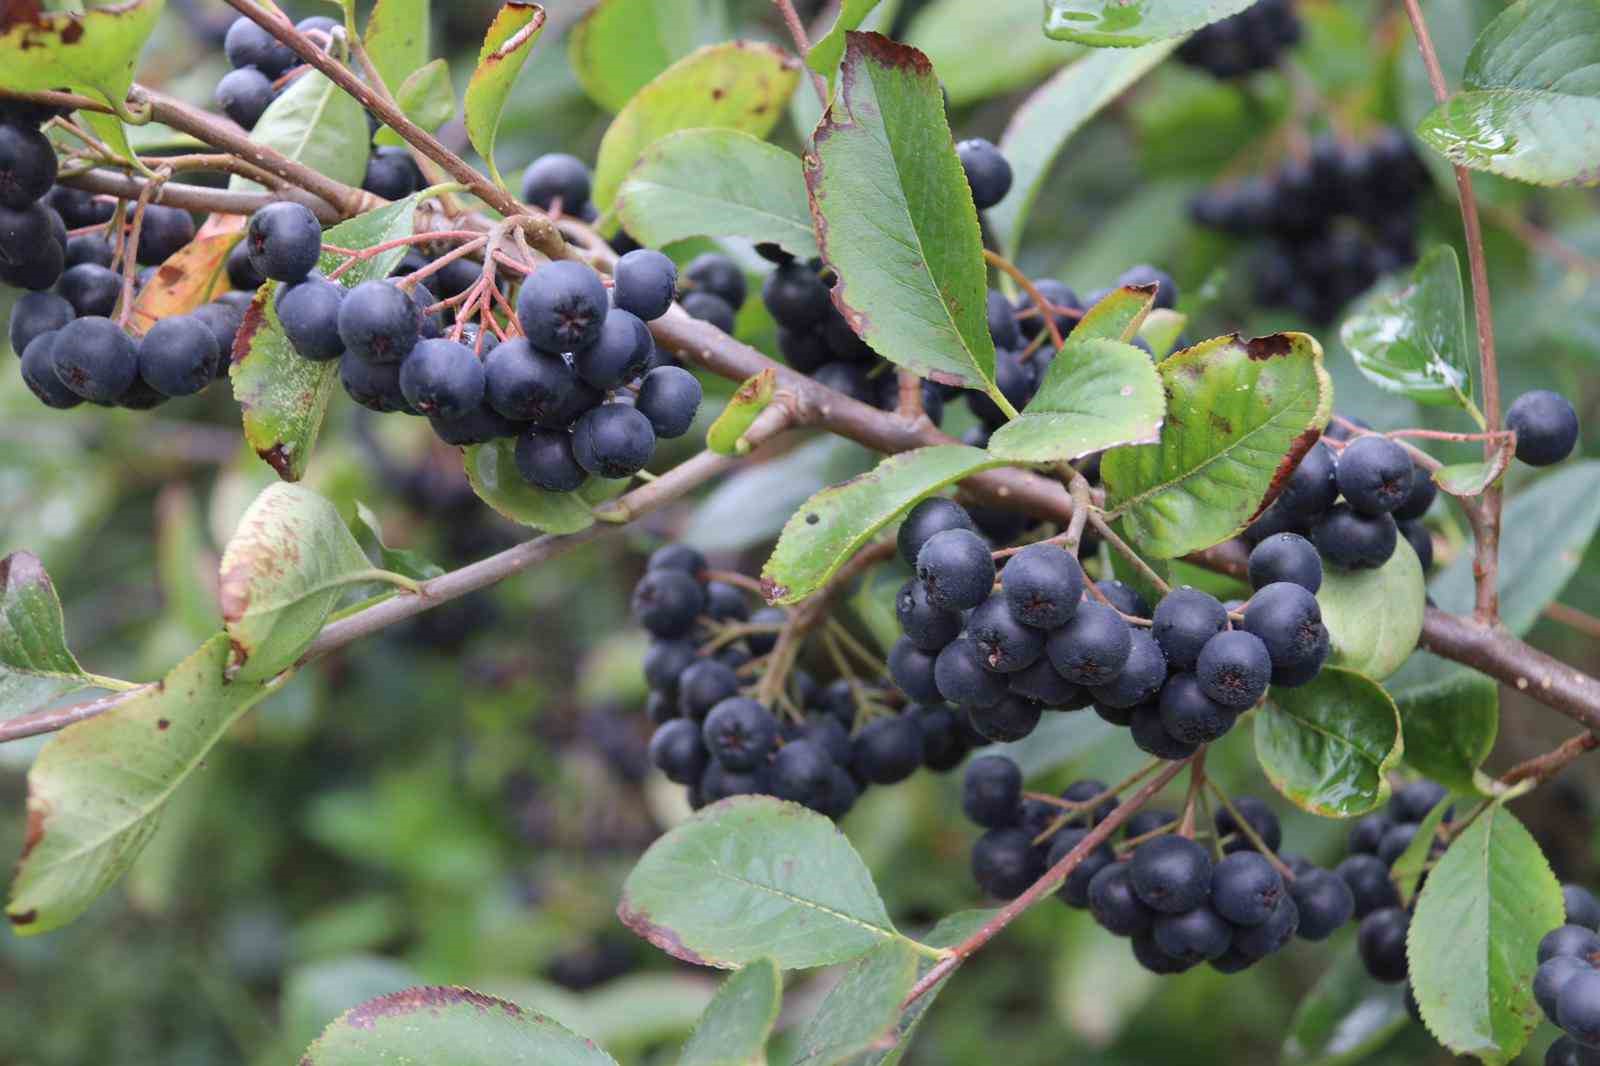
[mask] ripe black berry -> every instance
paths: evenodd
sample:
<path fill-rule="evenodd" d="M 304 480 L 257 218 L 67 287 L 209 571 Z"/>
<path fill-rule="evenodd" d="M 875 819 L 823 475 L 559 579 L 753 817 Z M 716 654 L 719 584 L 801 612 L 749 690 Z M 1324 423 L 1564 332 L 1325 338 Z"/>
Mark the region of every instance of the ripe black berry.
<path fill-rule="evenodd" d="M 1089 907 L 1089 889 L 1095 876 L 1115 861 L 1115 855 L 1109 846 L 1101 843 L 1082 858 L 1057 891 L 1057 897 L 1072 908 L 1083 909 Z M 1056 865 L 1081 843 L 1088 831 L 1081 829 L 1064 829 L 1051 838 L 1050 845 L 1044 865 L 1048 868 Z"/>
<path fill-rule="evenodd" d="M 1133 643 L 1131 628 L 1113 609 L 1097 603 L 1082 603 L 1070 622 L 1050 634 L 1047 643 L 1047 654 L 1058 673 L 1071 682 L 1090 687 L 1110 685 L 1123 669 L 1131 655 Z"/>
<path fill-rule="evenodd" d="M 58 294 L 43 292 L 27 292 L 19 296 L 13 306 L 9 326 L 9 340 L 14 353 L 23 353 L 35 338 L 45 333 L 61 329 L 77 316 L 71 303 Z"/>
<path fill-rule="evenodd" d="M 547 211 L 553 209 L 558 198 L 563 214 L 576 215 L 589 201 L 591 193 L 591 175 L 588 167 L 579 159 L 566 153 L 549 153 L 534 160 L 525 170 L 521 189 L 522 201 Z"/>
<path fill-rule="evenodd" d="M 986 210 L 1001 202 L 1009 191 L 1013 180 L 1012 170 L 1009 163 L 995 145 L 981 137 L 958 142 L 956 149 L 978 211 Z"/>
<path fill-rule="evenodd" d="M 1252 633 L 1240 630 L 1228 630 L 1214 635 L 1202 649 L 1196 665 L 1196 674 L 1201 688 L 1208 697 L 1224 707 L 1240 712 L 1255 705 L 1265 693 L 1271 677 L 1272 665 L 1266 645 Z"/>
<path fill-rule="evenodd" d="M 934 655 L 919 649 L 909 638 L 902 636 L 891 648 L 888 661 L 891 677 L 897 686 L 912 700 L 923 703 L 937 703 L 944 699 L 936 680 L 936 663 Z"/>
<path fill-rule="evenodd" d="M 1565 884 L 1563 888 L 1564 909 L 1567 923 L 1582 926 L 1591 930 L 1600 929 L 1600 899 L 1587 889 L 1577 884 Z"/>
<path fill-rule="evenodd" d="M 484 368 L 474 353 L 462 343 L 441 339 L 421 340 L 405 358 L 400 369 L 400 386 L 409 404 L 422 414 L 447 419 L 461 418 L 478 407 L 484 398 Z"/>
<path fill-rule="evenodd" d="M 546 491 L 561 493 L 576 491 L 587 479 L 588 475 L 577 462 L 573 454 L 570 434 L 560 430 L 529 430 L 518 438 L 515 453 L 515 462 L 522 477 L 531 484 Z"/>
<path fill-rule="evenodd" d="M 1185 972 L 1191 968 L 1191 964 L 1173 958 L 1165 953 L 1157 943 L 1152 932 L 1148 931 L 1136 934 L 1130 939 L 1130 945 L 1136 961 L 1147 971 L 1159 975 L 1173 975 Z"/>
<path fill-rule="evenodd" d="M 699 293 L 713 295 L 722 300 L 731 313 L 737 311 L 744 303 L 747 293 L 747 284 L 743 271 L 729 257 L 716 253 L 704 253 L 692 260 L 685 269 L 684 274 L 692 289 Z M 688 310 L 688 302 L 686 298 L 685 306 Z"/>
<path fill-rule="evenodd" d="M 757 701 L 741 697 L 732 697 L 717 704 L 706 717 L 702 731 L 703 740 L 709 752 L 725 769 L 741 772 L 749 771 L 764 763 L 776 744 L 778 729 L 777 721 L 770 712 Z"/>
<path fill-rule="evenodd" d="M 271 80 L 254 67 L 243 67 L 231 71 L 220 79 L 214 90 L 214 100 L 229 118 L 247 130 L 253 128 L 275 96 Z"/>
<path fill-rule="evenodd" d="M 670 439 L 682 436 L 692 425 L 702 397 L 702 388 L 697 378 L 687 370 L 673 366 L 661 366 L 647 372 L 641 382 L 635 406 L 650 422 L 657 438 Z"/>
<path fill-rule="evenodd" d="M 971 857 L 971 868 L 974 879 L 987 894 L 1000 899 L 1011 899 L 1021 894 L 1044 872 L 1044 867 L 1028 833 L 1018 828 L 995 828 L 984 833 L 974 844 Z"/>
<path fill-rule="evenodd" d="M 51 330 L 36 336 L 22 353 L 20 363 L 21 376 L 29 389 L 46 406 L 56 409 L 67 409 L 77 406 L 83 399 L 66 386 L 55 374 L 54 347 L 59 330 Z"/>
<path fill-rule="evenodd" d="M 936 772 L 944 772 L 953 769 L 960 764 L 970 750 L 970 733 L 962 717 L 951 708 L 942 704 L 932 705 L 914 705 L 906 712 L 914 721 L 921 735 L 922 743 L 923 765 Z M 835 719 L 829 718 L 831 724 L 843 731 Z"/>
<path fill-rule="evenodd" d="M 1118 579 L 1097 581 L 1096 587 L 1105 598 L 1108 604 L 1122 613 L 1133 617 L 1150 618 L 1150 607 L 1141 595 L 1130 586 Z"/>
<path fill-rule="evenodd" d="M 1209 907 L 1201 906 L 1181 914 L 1161 914 L 1156 917 L 1152 929 L 1156 943 L 1166 955 L 1188 965 L 1218 957 L 1228 950 L 1233 938 L 1233 931 L 1225 920 Z"/>
<path fill-rule="evenodd" d="M 619 257 L 613 272 L 612 298 L 617 307 L 627 311 L 646 321 L 658 318 L 668 310 L 675 295 L 677 276 L 676 266 L 670 258 L 652 249 L 637 249 Z"/>
<path fill-rule="evenodd" d="M 1021 812 L 1022 774 L 1015 762 L 1003 756 L 987 755 L 974 759 L 968 766 L 963 779 L 962 806 L 967 817 L 978 825 L 988 828 L 1000 828 L 1016 824 Z"/>
<path fill-rule="evenodd" d="M 1192 910 L 1205 902 L 1209 891 L 1213 866 L 1206 848 L 1194 841 L 1180 836 L 1163 836 L 1148 841 L 1135 850 L 1130 863 L 1130 875 L 1134 890 L 1143 903 L 1162 914 L 1176 914 Z"/>
<path fill-rule="evenodd" d="M 1161 689 L 1167 678 L 1167 661 L 1159 645 L 1147 631 L 1130 627 L 1131 636 L 1130 652 L 1121 670 L 1113 680 L 1092 690 L 1093 699 L 1098 705 L 1115 710 L 1125 710 L 1152 699 Z"/>
<path fill-rule="evenodd" d="M 1288 888 L 1297 906 L 1300 919 L 1298 933 L 1304 940 L 1317 941 L 1325 939 L 1351 919 L 1355 908 L 1354 896 L 1348 884 L 1339 876 L 1331 871 L 1313 868 L 1297 875 Z"/>
<path fill-rule="evenodd" d="M 1267 649 L 1272 666 L 1272 683 L 1289 686 L 1306 683 L 1318 673 L 1330 650 L 1330 638 L 1321 618 L 1320 607 L 1314 596 L 1300 585 L 1278 582 L 1266 586 L 1254 593 L 1245 610 L 1244 629 L 1261 639 Z"/>
<path fill-rule="evenodd" d="M 897 547 L 902 559 L 914 568 L 923 545 L 936 533 L 954 529 L 964 529 L 976 533 L 976 528 L 968 512 L 952 500 L 935 496 L 920 501 L 908 512 L 897 533 Z"/>
<path fill-rule="evenodd" d="M 1530 466 L 1546 466 L 1560 462 L 1571 454 L 1576 445 L 1579 433 L 1579 422 L 1572 404 L 1563 396 L 1548 390 L 1534 390 L 1519 396 L 1506 411 L 1506 426 L 1517 433 L 1515 457 Z"/>
<path fill-rule="evenodd" d="M 1007 676 L 1010 693 L 1039 704 L 1044 708 L 1063 710 L 1077 709 L 1088 705 L 1092 700 L 1087 690 L 1068 681 L 1060 675 L 1046 657 L 1041 657 L 1032 666 Z"/>
<path fill-rule="evenodd" d="M 1297 534 L 1285 532 L 1272 535 L 1260 541 L 1251 552 L 1249 558 L 1249 576 L 1252 587 L 1258 590 L 1274 582 L 1288 582 L 1302 587 L 1314 594 L 1319 590 L 1323 579 L 1323 570 L 1320 556 L 1309 540 Z"/>
<path fill-rule="evenodd" d="M 988 741 L 999 743 L 1013 742 L 1029 736 L 1037 726 L 1042 715 L 1042 706 L 1035 701 L 1007 693 L 992 705 L 968 704 L 968 719 L 974 731 Z"/>
<path fill-rule="evenodd" d="M 1307 452 L 1284 486 L 1275 504 L 1288 517 L 1302 521 L 1309 521 L 1333 505 L 1338 495 L 1337 461 L 1332 451 L 1320 441 Z"/>
<path fill-rule="evenodd" d="M 917 576 L 925 586 L 929 601 L 945 609 L 962 610 L 975 607 L 989 597 L 995 578 L 995 566 L 987 544 L 978 534 L 965 529 L 949 529 L 931 536 L 921 547 L 916 560 Z"/>
<path fill-rule="evenodd" d="M 279 201 L 263 207 L 251 216 L 245 242 L 252 265 L 262 276 L 288 283 L 299 282 L 316 267 L 321 251 L 321 227 L 314 215 L 302 203 Z"/>
<path fill-rule="evenodd" d="M 16 210 L 25 209 L 48 194 L 57 176 L 57 158 L 50 142 L 39 129 L 30 125 L 0 122 L 0 204 Z"/>
<path fill-rule="evenodd" d="M 1338 864 L 1335 871 L 1345 882 L 1350 889 L 1354 900 L 1354 913 L 1359 920 L 1373 913 L 1399 905 L 1399 893 L 1390 878 L 1388 867 L 1373 855 L 1359 854 L 1349 856 Z"/>
<path fill-rule="evenodd" d="M 604 316 L 598 338 L 590 346 L 573 351 L 573 365 L 579 376 L 597 389 L 611 389 L 630 381 L 642 374 L 654 350 L 653 338 L 642 320 L 624 310 L 614 307 Z"/>
<path fill-rule="evenodd" d="M 1234 812 L 1239 814 L 1270 851 L 1277 852 L 1282 842 L 1282 830 L 1278 817 L 1265 802 L 1253 796 L 1241 796 L 1233 801 L 1233 811 L 1225 807 L 1216 812 L 1214 826 L 1220 838 L 1233 838 L 1223 845 L 1227 853 L 1244 850 L 1252 850 L 1256 847 L 1241 830 Z"/>
<path fill-rule="evenodd" d="M 313 276 L 279 290 L 276 307 L 280 323 L 291 343 L 302 357 L 315 361 L 330 361 L 338 358 L 345 350 L 338 326 L 339 314 L 345 293 L 343 286 L 320 277 Z"/>
<path fill-rule="evenodd" d="M 1541 939 L 1538 949 L 1538 960 L 1542 963 L 1559 956 L 1568 956 L 1584 960 L 1592 966 L 1600 963 L 1600 936 L 1584 927 L 1575 925 L 1563 925 L 1549 932 Z"/>
<path fill-rule="evenodd" d="M 399 384 L 399 365 L 390 363 L 373 363 L 351 352 L 347 352 L 340 358 L 340 378 L 347 395 L 359 405 L 381 413 L 404 411 L 409 408 Z"/>
<path fill-rule="evenodd" d="M 1171 668 L 1175 670 L 1192 670 L 1203 648 L 1211 638 L 1228 626 L 1227 611 L 1215 597 L 1190 587 L 1183 587 L 1170 591 L 1156 607 L 1153 619 L 1152 634 L 1161 647 Z"/>
<path fill-rule="evenodd" d="M 506 418 L 534 423 L 542 429 L 565 428 L 564 416 L 578 388 L 577 378 L 571 367 L 560 355 L 539 351 L 522 338 L 514 338 L 500 345 L 485 356 L 485 395 L 491 407 Z"/>
<path fill-rule="evenodd" d="M 1039 543 L 1025 547 L 1007 560 L 1002 575 L 1004 594 L 1013 616 L 1024 625 L 1041 629 L 1054 629 L 1066 624 L 1076 612 L 1084 590 L 1084 574 L 1076 558 L 1064 549 L 1053 544 Z"/>
<path fill-rule="evenodd" d="M 114 251 L 109 241 L 104 237 L 97 234 L 86 234 L 68 238 L 65 247 L 64 268 L 68 269 L 81 264 L 88 263 L 109 268 L 114 258 Z"/>
<path fill-rule="evenodd" d="M 339 310 L 338 328 L 341 339 L 350 354 L 374 364 L 397 364 L 408 355 L 419 339 L 421 326 L 420 316 L 411 298 L 391 283 L 381 280 L 371 280 L 359 284 L 345 295 Z"/>
<path fill-rule="evenodd" d="M 960 614 L 934 605 L 927 598 L 925 586 L 913 577 L 902 586 L 896 598 L 896 611 L 903 633 L 918 649 L 932 653 L 939 651 L 962 631 L 962 619 Z"/>
<path fill-rule="evenodd" d="M 1076 322 L 1076 317 L 1061 312 L 1080 310 L 1085 307 L 1073 289 L 1058 280 L 1046 278 L 1036 282 L 1035 287 L 1043 299 L 1057 311 L 1052 315 L 1057 329 L 1063 336 L 1071 332 Z M 1024 338 L 1031 340 L 1044 330 L 1044 316 L 1036 311 L 1031 294 L 1024 293 L 1019 296 L 1016 308 L 1018 315 L 1017 322 Z"/>
<path fill-rule="evenodd" d="M 976 645 L 985 668 L 998 673 L 1012 673 L 1022 670 L 1036 662 L 1044 653 L 1045 635 L 1042 631 L 1023 624 L 1012 612 L 1008 596 L 993 594 L 971 612 L 967 620 L 967 633 Z"/>
<path fill-rule="evenodd" d="M 1155 757 L 1170 760 L 1185 759 L 1197 750 L 1197 745 L 1178 740 L 1166 728 L 1156 700 L 1138 705 L 1126 714 L 1126 722 L 1135 745 L 1141 750 Z M 1098 704 L 1096 708 L 1102 718 L 1117 724 Z"/>
<path fill-rule="evenodd" d="M 147 266 L 160 265 L 195 239 L 196 229 L 192 216 L 186 211 L 157 204 L 150 204 L 145 207 L 136 254 L 137 263 Z"/>
<path fill-rule="evenodd" d="M 922 702 L 936 702 L 941 699 L 959 707 L 994 707 L 1008 694 L 1006 678 L 990 671 L 983 665 L 983 657 L 971 638 L 959 637 L 939 652 L 934 662 L 933 675 L 937 691 L 934 700 L 923 700 L 908 690 L 908 694 Z"/>
<path fill-rule="evenodd" d="M 189 315 L 159 320 L 140 341 L 138 348 L 139 375 L 145 383 L 164 396 L 184 396 L 199 392 L 214 380 L 221 355 L 216 339 L 204 324 Z"/>
<path fill-rule="evenodd" d="M 607 403 L 586 412 L 578 419 L 573 428 L 573 452 L 580 466 L 592 474 L 609 478 L 629 478 L 647 465 L 655 449 L 655 434 L 648 419 L 633 407 L 615 403 Z"/>
<path fill-rule="evenodd" d="M 1148 931 L 1157 914 L 1144 904 L 1133 891 L 1128 862 L 1113 862 L 1100 869 L 1091 880 L 1088 887 L 1088 906 L 1097 923 L 1115 936 L 1130 937 Z"/>
<path fill-rule="evenodd" d="M 606 290 L 598 275 L 586 265 L 568 259 L 547 264 L 525 279 L 517 301 L 517 317 L 527 338 L 534 346 L 551 353 L 573 352 L 590 346 L 599 339 L 609 304 Z"/>
<path fill-rule="evenodd" d="M 1448 795 L 1448 790 L 1436 782 L 1425 780 L 1418 780 L 1397 788 L 1391 797 L 1387 810 L 1388 816 L 1396 822 L 1420 822 L 1442 800 Z"/>
<path fill-rule="evenodd" d="M 682 298 L 681 304 L 685 312 L 693 318 L 706 322 L 725 333 L 732 334 L 735 329 L 735 310 L 722 298 L 710 292 L 704 291 L 691 291 Z"/>
<path fill-rule="evenodd" d="M 1177 673 L 1170 676 L 1160 694 L 1159 705 L 1162 722 L 1168 733 L 1181 742 L 1193 745 L 1205 744 L 1217 740 L 1231 729 L 1237 716 L 1237 712 L 1214 701 L 1207 696 L 1195 674 Z"/>
<path fill-rule="evenodd" d="M 81 317 L 69 323 L 56 334 L 52 350 L 55 372 L 61 383 L 78 396 L 92 403 L 108 405 L 117 403 L 133 384 L 138 374 L 138 354 L 134 342 L 110 319 L 102 317 Z"/>
<path fill-rule="evenodd" d="M 834 763 L 819 745 L 807 740 L 797 740 L 785 744 L 778 751 L 772 762 L 769 784 L 773 795 L 815 809 L 825 806 L 831 788 Z"/>
<path fill-rule="evenodd" d="M 664 723 L 656 729 L 649 743 L 649 756 L 652 763 L 665 774 L 668 779 L 678 784 L 689 785 L 699 781 L 704 772 L 709 757 L 702 741 L 698 723 L 679 718 Z"/>
<path fill-rule="evenodd" d="M 704 591 L 694 577 L 681 570 L 663 568 L 647 571 L 633 589 L 631 608 L 636 621 L 655 636 L 666 638 L 683 636 L 689 632 L 704 606 Z"/>
<path fill-rule="evenodd" d="M 1272 915 L 1286 891 L 1282 877 L 1266 858 L 1254 852 L 1235 852 L 1224 857 L 1214 868 L 1211 883 L 1211 901 L 1213 909 L 1230 923 L 1240 926 L 1254 926 L 1262 924 Z"/>
<path fill-rule="evenodd" d="M 121 292 L 122 278 L 118 273 L 96 264 L 81 264 L 66 270 L 57 282 L 57 291 L 72 307 L 78 317 L 109 317 L 115 309 Z"/>
<path fill-rule="evenodd" d="M 876 784 L 893 784 L 911 775 L 921 765 L 923 754 L 921 732 L 908 714 L 874 718 L 862 727 L 852 741 L 851 768 L 859 779 Z"/>
<path fill-rule="evenodd" d="M 1338 459 L 1336 480 L 1342 494 L 1351 507 L 1362 515 L 1375 516 L 1391 513 L 1407 502 L 1412 489 L 1414 466 L 1409 455 L 1403 446 L 1389 438 L 1377 435 L 1363 435 L 1349 443 Z"/>
<path fill-rule="evenodd" d="M 1257 926 L 1235 929 L 1233 950 L 1245 958 L 1259 960 L 1283 948 L 1295 935 L 1299 922 L 1299 910 L 1292 897 L 1285 895 L 1267 921 Z"/>
<path fill-rule="evenodd" d="M 1398 528 L 1391 514 L 1368 516 L 1357 513 L 1348 503 L 1340 503 L 1324 514 L 1312 529 L 1312 540 L 1324 557 L 1334 566 L 1348 570 L 1372 569 L 1383 565 L 1392 555 L 1398 539 Z"/>
<path fill-rule="evenodd" d="M 1557 1013 L 1559 996 L 1566 984 L 1581 973 L 1592 972 L 1593 967 L 1576 957 L 1563 955 L 1550 958 L 1539 965 L 1533 983 L 1533 989 L 1536 1000 L 1547 1015 L 1553 1019 Z"/>
<path fill-rule="evenodd" d="M 230 65 L 235 68 L 256 67 L 268 78 L 275 79 L 291 68 L 297 61 L 294 52 L 249 18 L 242 16 L 233 21 L 228 30 L 224 42 L 224 50 Z"/>
<path fill-rule="evenodd" d="M 1406 499 L 1393 513 L 1397 522 L 1403 523 L 1421 519 L 1431 507 L 1436 497 L 1438 488 L 1429 471 L 1414 465 L 1411 490 Z"/>

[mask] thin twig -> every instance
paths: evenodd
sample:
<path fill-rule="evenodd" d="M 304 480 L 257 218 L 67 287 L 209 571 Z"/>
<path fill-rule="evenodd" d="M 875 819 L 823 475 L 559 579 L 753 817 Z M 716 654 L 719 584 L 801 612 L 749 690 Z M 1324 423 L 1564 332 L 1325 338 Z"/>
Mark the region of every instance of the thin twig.
<path fill-rule="evenodd" d="M 1119 536 L 1098 512 L 1091 510 L 1088 515 L 1088 521 L 1095 529 L 1096 533 L 1116 551 L 1129 561 L 1140 574 L 1164 595 L 1172 590 L 1170 584 L 1145 562 L 1140 555 Z"/>
<path fill-rule="evenodd" d="M 1600 619 L 1572 607 L 1559 603 L 1552 603 L 1546 606 L 1543 613 L 1552 620 L 1592 637 L 1600 640 Z"/>
<path fill-rule="evenodd" d="M 1571 738 L 1553 750 L 1520 763 L 1500 777 L 1500 785 L 1509 786 L 1529 780 L 1536 785 L 1543 784 L 1584 754 L 1600 746 L 1600 735 L 1587 731 Z"/>
<path fill-rule="evenodd" d="M 773 0 L 799 53 L 802 64 L 810 76 L 810 80 L 820 105 L 825 110 L 829 105 L 827 83 L 820 74 L 805 64 L 805 59 L 811 48 L 807 33 L 791 0 Z"/>
<path fill-rule="evenodd" d="M 1042 322 L 1057 350 L 1064 346 L 1064 340 L 1054 320 L 1059 309 L 1045 300 L 1039 290 L 1020 268 L 998 253 L 986 248 L 984 252 L 985 261 L 1010 276 L 1032 300 L 1035 308 L 1042 317 Z"/>

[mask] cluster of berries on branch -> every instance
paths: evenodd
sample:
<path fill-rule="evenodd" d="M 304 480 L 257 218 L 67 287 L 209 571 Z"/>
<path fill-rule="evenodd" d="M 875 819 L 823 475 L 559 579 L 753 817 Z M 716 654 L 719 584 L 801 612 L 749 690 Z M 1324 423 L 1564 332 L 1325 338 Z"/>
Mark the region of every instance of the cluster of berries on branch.
<path fill-rule="evenodd" d="M 1396 128 L 1385 128 L 1366 143 L 1347 143 L 1328 135 L 1314 140 L 1307 158 L 1291 158 L 1270 174 L 1209 191 L 1191 203 L 1192 216 L 1198 224 L 1238 236 L 1262 238 L 1252 266 L 1256 302 L 1265 307 L 1283 307 L 1315 324 L 1330 324 L 1349 301 L 1367 290 L 1376 280 L 1415 261 L 1420 194 L 1427 188 L 1428 175 L 1408 138 Z"/>
<path fill-rule="evenodd" d="M 1538 946 L 1538 965 L 1533 984 L 1535 999 L 1549 1021 L 1564 1032 L 1547 1050 L 1544 1066 L 1597 1066 L 1600 1062 L 1600 968 L 1600 900 L 1585 887 L 1568 883 L 1562 887 L 1566 923 L 1545 935 Z"/>
<path fill-rule="evenodd" d="M 1092 706 L 1105 721 L 1128 728 L 1140 749 L 1163 759 L 1181 759 L 1227 734 L 1240 714 L 1259 703 L 1269 685 L 1298 686 L 1317 677 L 1331 646 L 1314 593 L 1298 580 L 1320 585 L 1321 567 L 1262 570 L 1264 584 L 1234 613 L 1212 595 L 1189 587 L 1171 589 L 1152 610 L 1137 592 L 1117 581 L 1089 585 L 1077 558 L 1056 538 L 994 553 L 962 506 L 937 496 L 914 506 L 897 535 L 899 551 L 917 573 L 898 593 L 896 609 L 903 634 L 888 658 L 893 679 L 909 699 L 922 703 L 945 702 L 967 714 L 972 730 L 991 741 L 1016 741 L 1032 733 L 1046 711 L 1068 711 Z"/>
<path fill-rule="evenodd" d="M 231 119 L 246 130 L 253 129 L 266 109 L 287 86 L 289 72 L 301 62 L 294 51 L 248 17 L 240 16 L 228 28 L 223 44 L 225 55 L 232 69 L 218 81 L 213 94 L 217 106 Z M 313 16 L 296 23 L 296 29 L 313 38 L 327 40 L 338 28 L 338 23 L 328 16 Z"/>
<path fill-rule="evenodd" d="M 1237 973 L 1286 946 L 1296 934 L 1310 941 L 1324 940 L 1347 922 L 1356 908 L 1350 889 L 1340 877 L 1299 857 L 1277 857 L 1283 834 L 1275 813 L 1260 799 L 1239 796 L 1217 810 L 1209 845 L 1201 842 L 1191 819 L 1150 808 L 1134 813 L 1113 837 L 1089 850 L 1066 877 L 1056 896 L 1070 907 L 1089 910 L 1098 924 L 1115 936 L 1129 938 L 1136 961 L 1155 974 L 1176 974 L 1208 961 L 1220 973 Z M 1020 767 L 1003 755 L 983 755 L 969 762 L 963 781 L 963 808 L 968 818 L 985 830 L 972 847 L 971 866 L 975 880 L 987 894 L 1004 900 L 1016 897 L 1085 842 L 1091 831 L 1117 808 L 1117 793 L 1133 786 L 1153 765 L 1114 790 L 1098 780 L 1077 781 L 1057 796 L 1024 792 Z"/>
<path fill-rule="evenodd" d="M 842 817 L 866 788 L 900 782 L 922 766 L 940 773 L 952 769 L 985 740 L 969 731 L 963 718 L 942 704 L 906 704 L 896 691 L 870 678 L 868 671 L 882 668 L 830 619 L 823 639 L 834 645 L 840 677 L 822 685 L 805 669 L 791 667 L 799 649 L 780 654 L 779 645 L 790 615 L 780 608 L 751 609 L 751 593 L 708 573 L 703 555 L 685 545 L 669 545 L 654 553 L 631 598 L 634 617 L 653 637 L 643 667 L 650 690 L 646 712 L 656 728 L 650 743 L 650 760 L 673 782 L 686 786 L 690 805 L 696 808 L 736 794 L 766 794 L 796 802 L 833 818 Z M 782 685 L 772 690 L 761 682 L 775 669 Z"/>
<path fill-rule="evenodd" d="M 1220 79 L 1232 79 L 1277 66 L 1282 55 L 1298 43 L 1302 34 L 1302 26 L 1290 0 L 1260 0 L 1237 14 L 1205 26 L 1191 35 L 1177 50 L 1176 57 L 1185 64 L 1203 70 Z"/>

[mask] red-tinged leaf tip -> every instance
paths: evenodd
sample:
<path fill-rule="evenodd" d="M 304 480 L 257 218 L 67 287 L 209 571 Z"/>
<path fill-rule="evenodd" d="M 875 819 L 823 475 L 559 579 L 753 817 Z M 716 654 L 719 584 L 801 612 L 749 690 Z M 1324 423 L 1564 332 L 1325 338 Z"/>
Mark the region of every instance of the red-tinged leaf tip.
<path fill-rule="evenodd" d="M 719 965 L 706 959 L 686 946 L 675 932 L 654 922 L 646 912 L 634 908 L 625 894 L 619 902 L 616 913 L 623 925 L 667 954 L 695 965 L 714 966 Z"/>

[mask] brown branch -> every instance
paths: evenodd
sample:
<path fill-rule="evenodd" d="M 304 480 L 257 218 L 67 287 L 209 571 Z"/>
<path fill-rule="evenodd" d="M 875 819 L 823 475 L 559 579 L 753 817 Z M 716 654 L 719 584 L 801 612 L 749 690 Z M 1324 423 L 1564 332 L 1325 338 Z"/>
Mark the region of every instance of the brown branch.
<path fill-rule="evenodd" d="M 804 62 L 811 47 L 806 30 L 791 0 L 773 0 L 799 53 L 802 64 L 806 70 L 821 107 L 825 110 L 829 105 L 827 83 L 820 74 Z"/>
<path fill-rule="evenodd" d="M 1453 163 L 1468 254 L 1479 351 L 1486 429 L 1494 430 L 1500 427 L 1500 388 L 1486 259 L 1477 203 L 1469 169 Z M 1476 589 L 1475 616 L 1480 622 L 1492 624 L 1498 619 L 1498 557 L 1499 531 L 1503 493 L 1499 486 L 1492 486 L 1484 492 L 1480 505 L 1483 521 L 1475 523 L 1474 570 Z M 1403 0 L 1437 103 L 1446 104 L 1450 94 L 1418 0 Z M 1492 462 L 1495 457 L 1495 444 L 1485 440 L 1485 458 Z"/>
<path fill-rule="evenodd" d="M 1546 606 L 1543 613 L 1552 620 L 1593 638 L 1600 639 L 1600 619 L 1572 607 L 1559 603 L 1552 603 Z"/>
<path fill-rule="evenodd" d="M 1019 896 L 1006 905 L 973 934 L 952 949 L 950 954 L 934 965 L 913 987 L 901 1005 L 903 1011 L 945 978 L 967 958 L 976 952 L 1026 910 L 1054 891 L 1088 855 L 1105 843 L 1124 822 L 1143 807 L 1191 762 L 1192 757 L 1172 763 L 1136 793 L 1117 807 L 1044 875 Z"/>
<path fill-rule="evenodd" d="M 344 216 L 324 200 L 296 188 L 287 188 L 280 191 L 254 192 L 226 190 L 169 181 L 152 197 L 151 202 L 198 212 L 248 215 L 268 204 L 282 200 L 290 200 L 305 204 L 325 226 L 339 222 Z M 125 200 L 137 200 L 147 185 L 147 179 L 108 170 L 93 170 L 78 174 L 60 176 L 57 183 L 93 193 L 112 196 Z"/>
<path fill-rule="evenodd" d="M 1592 732 L 1584 732 L 1571 738 L 1553 750 L 1519 763 L 1499 779 L 1502 785 L 1509 786 L 1525 781 L 1531 781 L 1538 785 L 1542 785 L 1584 754 L 1600 746 L 1600 736 Z"/>

